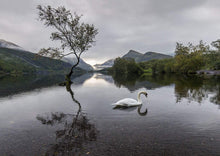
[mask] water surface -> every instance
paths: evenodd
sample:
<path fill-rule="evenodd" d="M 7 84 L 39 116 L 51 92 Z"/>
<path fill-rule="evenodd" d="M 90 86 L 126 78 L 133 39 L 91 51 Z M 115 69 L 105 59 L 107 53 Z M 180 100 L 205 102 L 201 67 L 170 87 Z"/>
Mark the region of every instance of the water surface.
<path fill-rule="evenodd" d="M 0 86 L 0 155 L 110 155 L 216 155 L 220 155 L 220 90 L 219 77 L 208 78 L 194 77 L 181 77 L 171 76 L 149 77 L 137 79 L 122 79 L 100 74 L 88 74 L 73 78 L 74 82 L 70 88 L 63 87 L 56 85 L 64 77 L 34 78 L 19 78 L 22 80 L 16 80 L 16 78 L 1 79 L 0 84 L 5 84 Z M 141 96 L 143 103 L 141 108 L 136 107 L 125 109 L 113 109 L 110 104 L 127 97 L 136 98 L 139 91 L 148 91 L 148 97 Z M 25 85 L 21 84 L 25 79 Z"/>

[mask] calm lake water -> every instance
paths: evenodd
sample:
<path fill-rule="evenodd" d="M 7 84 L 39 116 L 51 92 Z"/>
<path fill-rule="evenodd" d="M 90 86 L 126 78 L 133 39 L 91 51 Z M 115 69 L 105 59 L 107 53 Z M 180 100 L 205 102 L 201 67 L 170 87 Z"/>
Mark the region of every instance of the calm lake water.
<path fill-rule="evenodd" d="M 79 77 L 75 77 L 71 89 L 56 85 L 63 80 L 63 76 L 30 77 L 14 78 L 8 77 L 0 79 L 0 156 L 4 155 L 9 156 L 16 155 L 20 156 L 25 155 L 71 155 L 114 156 L 173 155 L 220 155 L 220 77 L 205 78 L 197 77 L 171 76 L 149 77 L 136 79 L 112 78 L 111 76 L 99 74 L 87 74 Z M 142 107 L 135 107 L 124 109 L 113 109 L 111 104 L 123 98 L 129 97 L 136 98 L 139 91 L 147 91 L 149 97 L 141 96 L 143 103 Z"/>

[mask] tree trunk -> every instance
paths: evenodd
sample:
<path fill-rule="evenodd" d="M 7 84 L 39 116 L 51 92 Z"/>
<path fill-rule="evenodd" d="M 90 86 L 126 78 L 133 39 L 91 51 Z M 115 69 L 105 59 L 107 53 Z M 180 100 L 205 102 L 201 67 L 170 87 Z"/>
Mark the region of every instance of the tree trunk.
<path fill-rule="evenodd" d="M 70 71 L 66 76 L 66 80 L 70 82 L 71 82 L 71 76 L 73 73 L 73 69 L 79 64 L 80 58 L 77 58 L 77 63 L 72 66 Z"/>

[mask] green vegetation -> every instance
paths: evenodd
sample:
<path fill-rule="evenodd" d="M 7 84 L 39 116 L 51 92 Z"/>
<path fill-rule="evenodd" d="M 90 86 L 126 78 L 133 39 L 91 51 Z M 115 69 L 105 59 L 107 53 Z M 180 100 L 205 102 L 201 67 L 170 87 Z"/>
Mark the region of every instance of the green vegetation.
<path fill-rule="evenodd" d="M 19 75 L 23 73 L 31 73 L 36 71 L 36 69 L 32 66 L 31 66 L 27 63 L 15 56 L 11 54 L 1 50 L 0 57 L 1 58 L 0 61 L 0 75 L 3 75 L 1 76 L 8 74 L 15 75 Z"/>
<path fill-rule="evenodd" d="M 218 40 L 211 43 L 211 46 L 207 45 L 202 41 L 200 41 L 198 45 L 193 45 L 192 43 L 188 43 L 187 47 L 181 43 L 177 43 L 176 45 L 175 56 L 174 58 L 159 60 L 153 60 L 139 63 L 140 67 L 144 69 L 144 70 L 148 70 L 151 69 L 153 74 L 169 73 L 173 73 L 188 74 L 196 73 L 196 71 L 204 69 L 207 70 L 220 70 L 220 40 Z"/>
<path fill-rule="evenodd" d="M 125 57 L 116 59 L 112 68 L 109 69 L 110 73 L 115 77 L 125 78 L 133 76 L 139 77 L 138 76 L 142 75 L 142 77 L 148 76 L 154 74 L 174 73 L 179 74 L 195 74 L 199 70 L 220 70 L 220 39 L 215 41 L 208 45 L 201 40 L 198 45 L 193 45 L 192 43 L 188 43 L 186 46 L 181 43 L 176 43 L 175 56 L 171 58 L 167 57 L 163 59 L 159 58 L 143 62 L 136 63 L 134 56 L 139 56 L 140 54 L 134 51 L 130 51 Z"/>
<path fill-rule="evenodd" d="M 69 63 L 64 62 L 60 60 L 57 60 L 46 57 L 40 56 L 37 57 L 36 54 L 30 52 L 19 50 L 4 48 L 0 48 L 0 77 L 5 75 L 8 74 L 16 76 L 16 75 L 29 74 L 37 73 L 40 74 L 46 74 L 50 73 L 57 74 L 62 74 L 66 73 L 71 66 Z M 77 68 L 76 71 L 79 72 L 83 72 L 82 70 Z"/>
<path fill-rule="evenodd" d="M 110 73 L 114 76 L 112 77 L 122 77 L 126 78 L 134 75 L 139 76 L 143 74 L 144 72 L 144 71 L 134 60 L 134 59 L 127 60 L 120 58 L 116 58 L 114 62 L 114 63 L 113 67 L 109 69 Z"/>

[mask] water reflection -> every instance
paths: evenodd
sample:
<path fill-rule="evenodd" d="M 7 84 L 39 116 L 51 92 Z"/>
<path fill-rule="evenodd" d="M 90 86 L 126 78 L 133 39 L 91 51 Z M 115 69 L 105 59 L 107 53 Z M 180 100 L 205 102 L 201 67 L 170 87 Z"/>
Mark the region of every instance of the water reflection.
<path fill-rule="evenodd" d="M 112 109 L 115 109 L 128 112 L 133 111 L 137 109 L 137 113 L 141 116 L 146 116 L 148 112 L 148 111 L 147 107 L 144 112 L 141 112 L 142 105 L 134 107 L 131 107 L 117 106 Z"/>
<path fill-rule="evenodd" d="M 61 129 L 60 127 L 55 133 L 56 137 L 56 143 L 52 145 L 51 146 L 47 151 L 45 155 L 80 155 L 80 153 L 84 152 L 85 155 L 85 151 L 82 151 L 83 149 L 83 145 L 88 142 L 91 141 L 95 141 L 97 137 L 98 131 L 95 126 L 94 124 L 90 123 L 85 113 L 83 113 L 81 109 L 81 105 L 79 101 L 75 99 L 74 94 L 74 93 L 71 88 L 71 84 L 70 82 L 66 82 L 66 88 L 67 92 L 69 92 L 73 101 L 78 105 L 78 110 L 76 114 L 66 114 L 62 112 L 49 113 L 41 115 L 37 115 L 37 120 L 38 120 L 43 124 L 52 126 L 56 126 L 61 125 Z"/>
<path fill-rule="evenodd" d="M 133 91 L 138 90 L 141 88 L 145 88 L 149 90 L 159 88 L 165 86 L 173 85 L 174 83 L 174 92 L 176 97 L 176 101 L 177 103 L 182 101 L 183 99 L 187 99 L 189 102 L 194 101 L 200 103 L 207 99 L 211 102 L 215 104 L 220 105 L 220 76 L 205 77 L 193 76 L 189 76 L 167 75 L 160 75 L 158 76 L 134 77 L 130 78 L 117 77 L 113 77 L 114 83 L 119 88 L 123 86 L 132 92 Z M 106 79 L 106 76 L 100 76 L 97 78 L 102 78 L 109 82 L 112 82 L 108 80 L 110 79 Z"/>
<path fill-rule="evenodd" d="M 209 99 L 209 101 L 215 104 L 220 105 L 220 77 L 218 76 L 213 77 L 209 78 L 199 77 L 193 76 L 195 77 L 190 77 L 180 78 L 174 82 L 175 84 L 175 88 L 176 102 L 180 102 L 182 99 L 186 98 L 189 102 L 194 101 L 200 103 L 207 99 Z"/>
<path fill-rule="evenodd" d="M 146 88 L 148 90 L 154 89 L 166 86 L 174 85 L 174 91 L 177 103 L 182 101 L 183 99 L 187 99 L 189 102 L 194 101 L 201 103 L 207 99 L 211 102 L 215 104 L 220 105 L 220 76 L 205 77 L 193 76 L 164 75 L 155 76 L 135 77 L 113 77 L 109 75 L 88 73 L 83 75 L 77 75 L 73 76 L 73 81 L 75 85 L 81 85 L 90 80 L 93 75 L 94 80 L 101 79 L 111 84 L 115 84 L 115 86 L 120 88 L 123 87 L 127 88 L 131 93 L 142 88 Z M 44 76 L 35 76 L 13 77 L 6 77 L 0 79 L 0 97 L 8 96 L 22 92 L 30 91 L 36 89 L 50 86 L 55 85 L 64 80 L 64 75 L 46 75 Z"/>
<path fill-rule="evenodd" d="M 137 100 L 130 98 L 125 98 L 120 100 L 115 103 L 111 104 L 115 107 L 112 109 L 117 109 L 126 111 L 130 111 L 129 112 L 134 110 L 138 107 L 137 111 L 140 116 L 145 116 L 147 113 L 147 109 L 143 112 L 141 112 L 141 109 L 143 105 L 142 100 L 140 97 L 142 94 L 145 96 L 146 99 L 148 94 L 146 93 L 148 92 L 142 91 L 140 92 L 139 92 L 137 96 Z"/>
<path fill-rule="evenodd" d="M 220 130 L 219 123 L 220 118 L 218 108 L 210 102 L 219 103 L 219 79 L 216 77 L 209 78 L 199 77 L 181 77 L 170 75 L 165 75 L 154 77 L 141 77 L 128 85 L 125 81 L 118 89 L 115 84 L 115 80 L 111 76 L 98 74 L 85 81 L 78 77 L 78 81 L 80 85 L 74 85 L 74 90 L 72 91 L 70 86 L 62 87 L 53 87 L 39 90 L 17 96 L 11 99 L 7 98 L 0 98 L 0 155 L 86 155 L 87 152 L 90 155 L 193 155 L 219 155 L 219 134 Z M 128 95 L 132 98 L 137 97 L 132 93 L 135 89 L 141 90 L 146 90 L 142 88 L 155 89 L 149 90 L 148 105 L 143 104 L 142 108 L 137 107 L 126 109 L 112 110 L 111 104 L 117 99 Z M 196 101 L 188 105 L 187 99 L 194 101 L 200 100 L 202 104 L 200 107 Z M 88 79 L 89 75 L 83 75 L 84 79 Z M 137 112 L 141 115 L 145 115 L 145 117 L 140 117 Z M 147 113 L 146 106 L 148 110 L 153 113 Z M 176 104 L 176 99 L 181 102 Z M 84 112 L 89 112 L 89 114 L 82 113 Z"/>
<path fill-rule="evenodd" d="M 106 75 L 98 74 L 94 77 L 97 79 L 103 79 L 108 82 L 110 83 L 114 83 L 118 88 L 124 87 L 128 89 L 128 90 L 132 92 L 138 90 L 142 88 L 147 88 L 145 89 L 149 90 L 162 87 L 167 85 L 171 85 L 173 82 L 173 77 L 163 76 L 156 76 L 138 77 L 126 77 L 126 78 L 122 76 L 123 77 L 113 77 L 109 75 Z"/>
<path fill-rule="evenodd" d="M 65 80 L 65 79 L 64 75 L 27 75 L 25 76 L 21 76 L 17 77 L 9 76 L 2 78 L 0 78 L 0 97 L 10 96 L 16 94 L 24 92 L 27 92 L 36 89 L 43 88 L 51 86 L 56 85 L 61 82 Z M 72 80 L 73 80 L 75 85 L 79 85 L 83 84 L 86 80 L 92 77 L 94 75 L 91 73 L 87 73 L 89 74 L 78 75 L 76 74 L 72 76 Z"/>
<path fill-rule="evenodd" d="M 3 97 L 12 95 L 17 94 L 21 92 L 25 92 L 33 90 L 39 88 L 48 87 L 46 86 L 51 86 L 61 81 L 63 81 L 63 75 L 47 75 L 43 76 L 29 75 L 25 75 L 27 76 L 22 76 L 16 77 L 8 76 L 0 79 L 0 97 Z"/>

